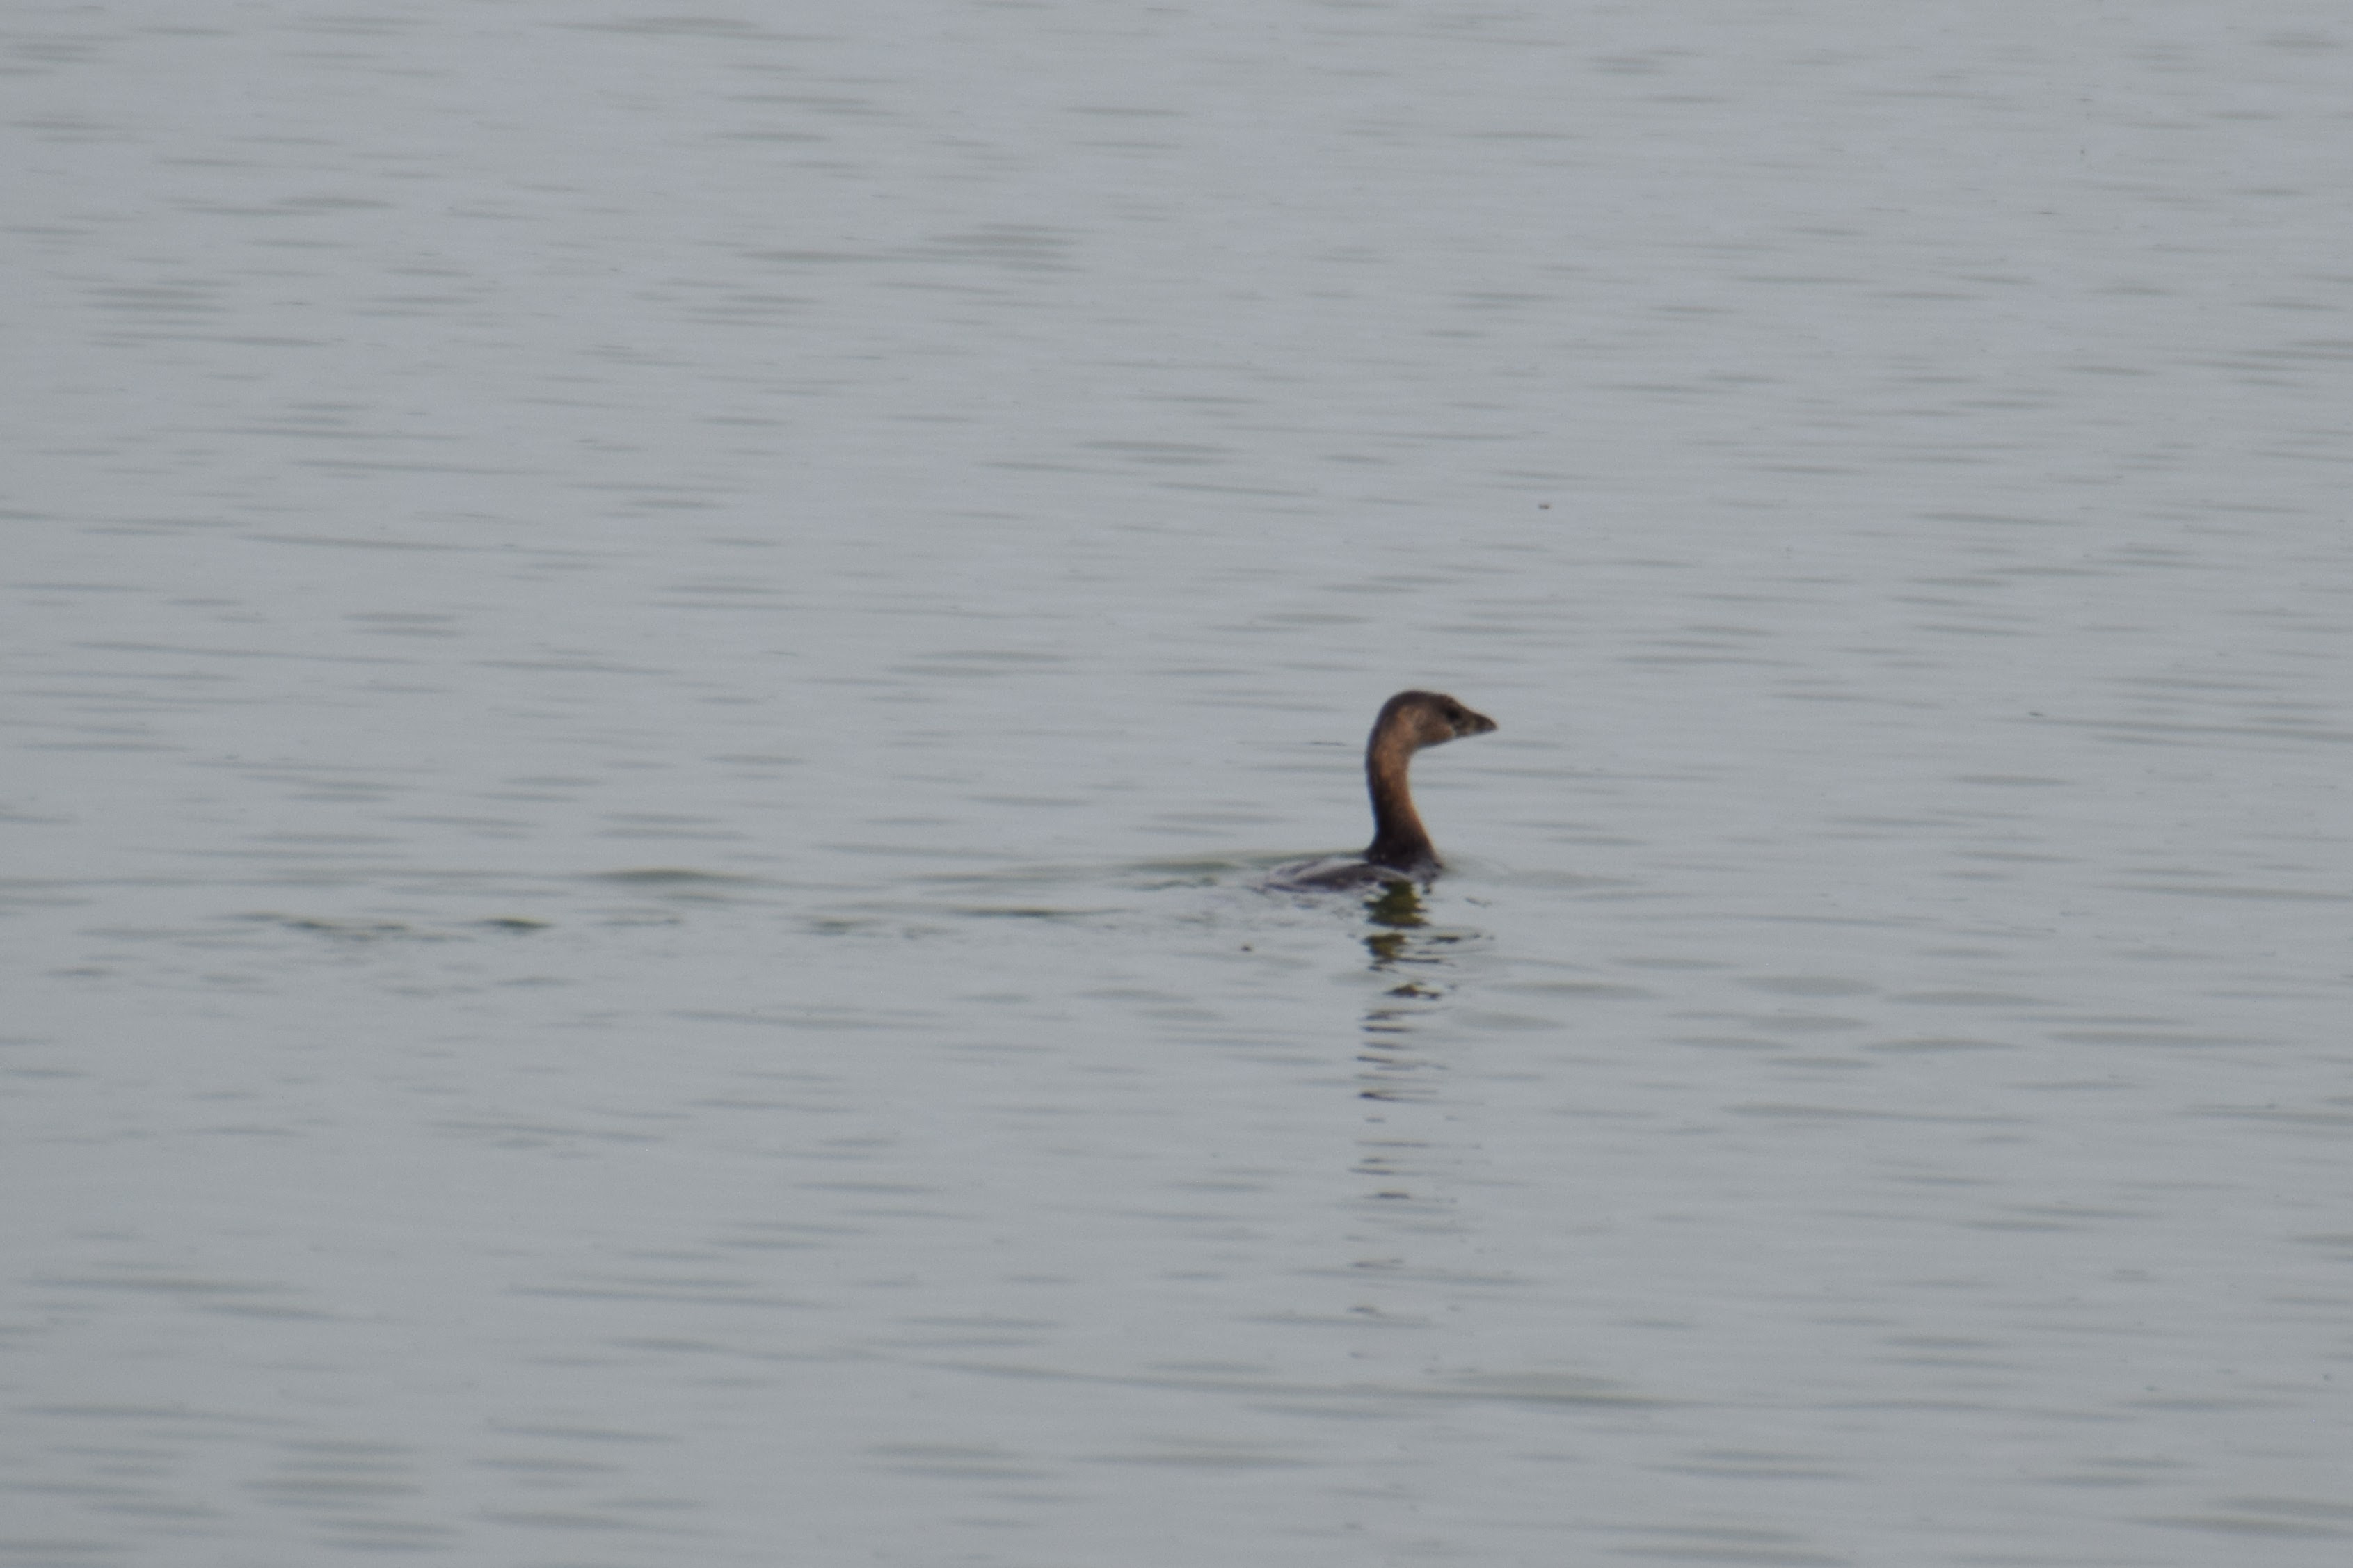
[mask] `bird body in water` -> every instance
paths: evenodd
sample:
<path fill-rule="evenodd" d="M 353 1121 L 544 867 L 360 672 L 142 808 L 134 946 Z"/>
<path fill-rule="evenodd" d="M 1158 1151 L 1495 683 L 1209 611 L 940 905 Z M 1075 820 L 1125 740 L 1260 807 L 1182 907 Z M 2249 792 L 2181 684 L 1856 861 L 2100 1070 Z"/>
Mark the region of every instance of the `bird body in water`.
<path fill-rule="evenodd" d="M 1444 694 L 1410 689 L 1393 696 L 1381 709 L 1366 744 L 1366 770 L 1376 828 L 1376 836 L 1360 858 L 1312 862 L 1276 872 L 1268 885 L 1278 889 L 1314 889 L 1366 887 L 1400 880 L 1429 881 L 1443 868 L 1412 801 L 1408 781 L 1409 764 L 1415 752 L 1455 739 L 1493 731 L 1497 723 Z"/>

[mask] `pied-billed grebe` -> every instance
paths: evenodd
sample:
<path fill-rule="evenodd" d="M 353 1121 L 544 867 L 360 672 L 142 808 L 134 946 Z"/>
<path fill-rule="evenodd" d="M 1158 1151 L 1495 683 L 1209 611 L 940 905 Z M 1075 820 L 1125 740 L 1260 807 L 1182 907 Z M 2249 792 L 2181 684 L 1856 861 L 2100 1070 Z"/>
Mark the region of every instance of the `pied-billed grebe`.
<path fill-rule="evenodd" d="M 1270 884 L 1278 888 L 1349 888 L 1404 879 L 1427 881 L 1442 867 L 1411 798 L 1408 780 L 1409 762 L 1415 752 L 1455 739 L 1493 731 L 1497 723 L 1444 694 L 1409 689 L 1389 699 L 1381 709 L 1366 744 L 1366 768 L 1377 835 L 1360 859 L 1308 863 L 1276 872 Z"/>

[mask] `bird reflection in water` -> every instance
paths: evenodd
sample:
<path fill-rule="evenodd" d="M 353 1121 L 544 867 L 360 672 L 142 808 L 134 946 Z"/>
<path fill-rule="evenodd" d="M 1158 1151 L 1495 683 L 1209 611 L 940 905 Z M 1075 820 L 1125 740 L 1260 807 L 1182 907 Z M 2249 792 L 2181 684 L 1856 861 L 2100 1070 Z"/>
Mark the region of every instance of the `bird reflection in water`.
<path fill-rule="evenodd" d="M 1417 888 L 1410 880 L 1400 879 L 1388 882 L 1383 891 L 1366 902 L 1368 922 L 1383 929 L 1365 940 L 1373 955 L 1375 970 L 1389 968 L 1398 962 L 1405 950 L 1409 931 L 1427 926 Z"/>
<path fill-rule="evenodd" d="M 1356 1079 L 1359 1100 L 1368 1102 L 1355 1171 L 1372 1184 L 1365 1194 L 1389 1220 L 1377 1233 L 1388 1246 L 1406 1245 L 1410 1255 L 1420 1256 L 1436 1230 L 1450 1230 L 1461 1222 L 1450 1189 L 1462 1153 L 1433 1135 L 1446 1118 L 1440 1091 L 1445 1067 L 1427 1038 L 1418 1040 L 1453 988 L 1447 975 L 1459 944 L 1477 940 L 1477 933 L 1432 926 L 1415 882 L 1398 878 L 1388 881 L 1363 905 L 1369 929 L 1362 940 L 1370 956 L 1369 970 L 1388 984 L 1370 1000 L 1363 1016 Z M 1408 1254 L 1362 1257 L 1354 1267 L 1382 1271 L 1408 1268 Z M 1417 1103 L 1431 1106 L 1438 1122 L 1409 1109 Z"/>
<path fill-rule="evenodd" d="M 1432 1090 L 1424 1079 L 1438 1066 L 1407 1048 L 1407 1038 L 1414 1030 L 1416 1017 L 1446 994 L 1438 975 L 1449 963 L 1445 949 L 1464 940 L 1464 933 L 1430 929 L 1416 883 L 1400 878 L 1388 882 L 1365 906 L 1372 931 L 1364 938 L 1374 973 L 1398 974 L 1404 982 L 1388 989 L 1367 1009 L 1362 1026 L 1366 1040 L 1359 1059 L 1367 1069 L 1360 1076 L 1362 1098 L 1390 1100 L 1430 1098 Z"/>

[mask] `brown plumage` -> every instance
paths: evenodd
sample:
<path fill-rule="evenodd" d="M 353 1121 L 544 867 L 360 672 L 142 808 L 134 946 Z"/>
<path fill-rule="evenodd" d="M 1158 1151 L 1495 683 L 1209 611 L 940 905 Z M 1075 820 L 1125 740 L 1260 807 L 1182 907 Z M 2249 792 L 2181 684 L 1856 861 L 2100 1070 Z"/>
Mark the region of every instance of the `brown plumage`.
<path fill-rule="evenodd" d="M 1442 867 L 1410 795 L 1408 774 L 1413 752 L 1455 739 L 1493 731 L 1496 721 L 1469 709 L 1449 695 L 1411 689 L 1393 696 L 1381 709 L 1366 743 L 1366 769 L 1377 833 L 1360 860 L 1311 864 L 1275 874 L 1274 886 L 1305 888 L 1348 887 L 1402 878 L 1426 881 Z"/>

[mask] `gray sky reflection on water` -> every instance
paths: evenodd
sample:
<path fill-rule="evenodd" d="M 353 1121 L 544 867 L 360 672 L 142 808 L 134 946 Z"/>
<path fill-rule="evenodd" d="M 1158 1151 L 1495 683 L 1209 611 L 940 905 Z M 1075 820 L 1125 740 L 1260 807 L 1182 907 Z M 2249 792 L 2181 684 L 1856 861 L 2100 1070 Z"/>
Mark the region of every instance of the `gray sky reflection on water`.
<path fill-rule="evenodd" d="M 5 1216 L 0 1223 L 0 1563 L 317 1561 L 395 1549 L 479 1562 L 1503 1563 L 2335 1564 L 2345 1553 L 2347 1170 L 2344 463 L 2346 42 L 2333 9 L 2272 4 L 2059 9 L 881 6 L 846 18 L 599 16 L 549 4 L 329 13 L 33 6 L 0 20 L 11 111 L 5 675 Z M 1408 907 L 1256 891 L 1269 868 L 1366 839 L 1358 747 L 1376 705 L 1408 685 L 1455 692 L 1503 729 L 1418 763 L 1414 787 L 1452 874 Z"/>

